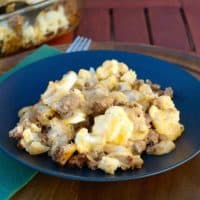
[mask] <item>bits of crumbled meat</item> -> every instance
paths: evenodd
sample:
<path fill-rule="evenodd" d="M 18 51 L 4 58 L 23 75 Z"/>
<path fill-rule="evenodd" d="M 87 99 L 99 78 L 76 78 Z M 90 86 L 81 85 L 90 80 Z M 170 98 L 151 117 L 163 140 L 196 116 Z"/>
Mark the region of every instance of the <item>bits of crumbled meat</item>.
<path fill-rule="evenodd" d="M 104 113 L 106 109 L 113 105 L 114 101 L 114 100 L 112 97 L 108 96 L 108 89 L 101 86 L 99 86 L 92 89 L 83 91 L 83 93 L 86 99 L 86 105 L 85 112 L 89 115 L 96 115 Z"/>
<path fill-rule="evenodd" d="M 81 153 L 80 153 L 76 155 L 74 155 L 70 158 L 68 162 L 68 166 L 71 166 L 72 167 L 76 166 L 80 168 L 81 168 L 86 164 L 87 160 L 87 156 L 85 154 Z"/>
<path fill-rule="evenodd" d="M 87 163 L 88 167 L 94 170 L 97 169 L 98 165 L 98 163 L 102 158 L 105 154 L 104 152 L 96 153 L 98 152 L 94 152 L 87 155 Z"/>
<path fill-rule="evenodd" d="M 152 145 L 157 144 L 159 141 L 159 134 L 157 133 L 152 129 L 151 129 L 147 137 L 147 144 Z"/>
<path fill-rule="evenodd" d="M 123 158 L 125 159 L 121 160 L 120 159 L 121 165 L 120 167 L 123 169 L 121 170 L 124 170 L 131 168 L 132 169 L 137 168 L 141 168 L 144 162 L 141 158 L 140 155 L 135 155 L 133 156 L 127 156 Z"/>
<path fill-rule="evenodd" d="M 52 158 L 54 161 L 59 162 L 61 154 L 63 154 L 63 148 L 56 148 L 55 152 L 52 154 Z"/>
<path fill-rule="evenodd" d="M 172 99 L 173 97 L 173 89 L 171 87 L 167 87 L 164 91 L 162 90 L 161 89 L 160 85 L 158 84 L 153 84 L 152 81 L 151 81 L 147 79 L 146 82 L 149 86 L 150 85 L 152 90 L 158 94 L 158 96 L 165 95 L 167 95 L 171 97 Z"/>
<path fill-rule="evenodd" d="M 145 152 L 146 146 L 146 141 L 142 140 L 135 140 L 134 142 L 133 140 L 132 147 L 132 152 L 135 154 L 141 154 L 144 150 Z"/>
<path fill-rule="evenodd" d="M 40 138 L 42 143 L 45 144 L 49 143 L 48 142 L 47 132 L 45 131 L 42 132 L 38 134 Z"/>
<path fill-rule="evenodd" d="M 151 120 L 152 121 L 149 115 L 150 114 L 145 113 L 146 125 L 147 123 L 148 128 L 151 128 L 152 126 Z"/>
<path fill-rule="evenodd" d="M 68 145 L 60 146 L 56 146 L 58 147 L 54 150 L 56 151 L 51 152 L 52 159 L 56 162 L 63 166 L 65 165 L 72 156 L 76 150 L 76 145 L 74 144 L 66 144 Z"/>
<path fill-rule="evenodd" d="M 173 97 L 173 89 L 171 87 L 167 87 L 164 91 L 164 95 L 167 95 L 171 97 L 172 99 Z"/>
<path fill-rule="evenodd" d="M 95 99 L 92 105 L 93 114 L 96 115 L 103 114 L 107 108 L 111 107 L 113 105 L 114 101 L 114 99 L 108 96 L 104 96 L 106 97 L 97 98 L 96 101 Z"/>
<path fill-rule="evenodd" d="M 144 80 L 139 80 L 141 79 L 137 80 L 134 82 L 133 89 L 138 90 L 140 86 L 144 84 Z"/>
<path fill-rule="evenodd" d="M 149 86 L 150 85 L 152 90 L 156 92 L 156 91 L 160 90 L 160 85 L 158 84 L 153 84 L 151 80 L 147 79 L 146 82 Z"/>
<path fill-rule="evenodd" d="M 90 124 L 89 117 L 87 121 L 86 119 L 86 121 L 75 124 L 74 123 L 74 128 L 75 132 L 76 132 L 82 128 L 87 128 L 89 131 L 90 127 L 91 123 Z"/>
<path fill-rule="evenodd" d="M 66 114 L 73 113 L 73 109 L 74 110 L 82 105 L 82 102 L 79 96 L 75 94 L 72 93 L 72 94 L 66 96 L 62 98 L 59 102 L 59 103 L 56 104 L 54 108 L 56 112 L 58 112 L 60 114 Z"/>
<path fill-rule="evenodd" d="M 54 112 L 46 105 L 42 104 L 37 104 L 33 106 L 33 118 L 38 121 L 42 124 L 44 124 L 48 123 L 49 120 L 54 116 Z"/>

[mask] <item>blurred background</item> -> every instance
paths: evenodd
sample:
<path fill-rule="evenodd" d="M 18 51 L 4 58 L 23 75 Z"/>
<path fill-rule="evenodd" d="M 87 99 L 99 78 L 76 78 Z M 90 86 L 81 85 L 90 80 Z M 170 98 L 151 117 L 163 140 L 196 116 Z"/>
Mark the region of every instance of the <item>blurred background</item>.
<path fill-rule="evenodd" d="M 200 0 L 108 0 L 0 0 L 0 54 L 4 56 L 20 52 L 32 48 L 37 47 L 44 43 L 51 45 L 57 45 L 70 43 L 76 35 L 82 35 L 90 38 L 95 41 L 113 41 L 129 43 L 142 43 L 161 46 L 186 51 L 198 53 L 200 49 L 200 25 L 199 27 L 200 16 L 199 12 L 200 4 Z"/>

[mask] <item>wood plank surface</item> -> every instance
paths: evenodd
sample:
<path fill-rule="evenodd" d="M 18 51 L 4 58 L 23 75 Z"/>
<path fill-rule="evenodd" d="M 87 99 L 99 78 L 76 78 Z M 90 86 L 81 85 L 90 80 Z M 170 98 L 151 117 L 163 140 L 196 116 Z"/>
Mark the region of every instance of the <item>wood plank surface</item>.
<path fill-rule="evenodd" d="M 110 33 L 111 33 L 110 26 L 110 17 L 109 10 L 107 9 L 96 8 L 92 9 L 85 9 L 83 12 L 83 14 L 78 32 L 79 35 L 83 35 L 89 37 L 94 40 L 97 41 L 109 41 L 111 36 Z"/>
<path fill-rule="evenodd" d="M 181 5 L 184 6 L 189 6 L 193 7 L 200 6 L 200 1 L 198 0 L 180 0 Z"/>
<path fill-rule="evenodd" d="M 200 1 L 194 0 L 190 1 L 186 0 L 183 0 L 183 7 L 186 18 L 188 25 L 189 28 L 192 36 L 192 38 L 194 42 L 196 51 L 199 53 L 200 53 L 200 20 Z"/>
<path fill-rule="evenodd" d="M 39 174 L 20 191 L 13 197 L 13 200 L 25 200 L 29 199 L 40 200 L 72 200 L 76 199 L 81 200 L 102 200 L 116 200 L 120 199 L 129 200 L 135 199 L 144 200 L 196 200 L 200 199 L 200 192 L 199 188 L 200 182 L 199 172 L 200 164 L 200 158 L 198 155 L 196 158 L 177 168 L 165 173 L 147 178 L 136 180 L 121 182 L 102 183 L 82 182 L 65 180 L 43 174 Z M 146 45 L 135 45 L 120 43 L 109 42 L 107 43 L 93 43 L 91 49 L 116 49 L 142 53 L 159 57 L 165 60 L 170 60 L 181 65 L 183 65 L 188 69 L 196 76 L 200 78 L 200 73 L 199 69 L 200 65 L 200 58 L 191 54 L 187 54 L 184 52 Z M 29 51 L 15 56 L 0 60 L 0 70 L 5 71 L 32 52 Z M 60 49 L 67 49 L 66 45 L 57 47 Z"/>
<path fill-rule="evenodd" d="M 125 8 L 127 9 L 119 8 L 115 8 L 117 9 L 113 9 L 113 17 L 114 31 L 113 29 L 114 35 L 114 40 L 117 41 L 127 42 L 142 43 L 149 43 L 149 38 L 145 19 L 144 10 L 145 9 L 139 8 Z"/>
<path fill-rule="evenodd" d="M 38 174 L 34 179 L 19 192 L 15 196 L 12 200 L 27 200 L 28 197 L 32 197 L 29 199 L 40 200 L 95 200 L 141 200 L 198 200 L 200 196 L 199 186 L 200 184 L 200 180 L 198 174 L 199 169 L 200 165 L 200 157 L 197 157 L 191 161 L 187 164 L 166 173 L 147 178 L 136 180 L 121 182 L 99 183 L 74 181 L 64 180 L 46 175 L 42 174 Z"/>
<path fill-rule="evenodd" d="M 143 7 L 160 6 L 169 6 L 180 7 L 181 3 L 180 4 L 180 0 L 85 0 L 85 7 L 88 8 L 122 8 L 139 7 Z"/>
<path fill-rule="evenodd" d="M 179 8 L 171 7 L 160 7 L 154 8 L 156 7 L 152 8 L 149 8 L 149 13 L 150 23 L 152 35 L 153 42 L 155 45 L 159 45 L 161 46 L 189 51 L 191 50 L 190 47 L 185 27 Z"/>

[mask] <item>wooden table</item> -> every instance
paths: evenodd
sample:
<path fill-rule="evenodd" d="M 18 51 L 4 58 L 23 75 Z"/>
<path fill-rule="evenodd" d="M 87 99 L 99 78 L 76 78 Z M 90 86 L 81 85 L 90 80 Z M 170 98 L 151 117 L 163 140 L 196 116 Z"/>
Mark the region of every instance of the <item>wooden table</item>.
<path fill-rule="evenodd" d="M 15 200 L 25 200 L 29 199 L 40 200 L 64 200 L 62 199 L 71 200 L 77 199 L 98 200 L 102 199 L 105 200 L 118 199 L 131 200 L 135 199 L 144 200 L 196 200 L 200 199 L 200 176 L 199 172 L 200 166 L 200 158 L 198 155 L 196 158 L 181 166 L 166 173 L 142 179 L 122 182 L 99 183 L 87 182 L 82 182 L 65 180 L 40 173 L 12 198 Z M 93 43 L 91 49 L 117 49 L 135 52 L 140 52 L 162 58 L 162 59 L 172 61 L 181 64 L 186 69 L 200 79 L 200 58 L 196 56 L 179 51 L 144 45 L 133 45 L 121 43 L 114 43 L 110 42 L 108 43 Z M 4 72 L 13 66 L 25 56 L 31 52 L 27 52 L 19 55 L 0 60 L 0 67 L 1 73 Z M 59 49 L 66 49 L 66 46 L 58 46 Z"/>
<path fill-rule="evenodd" d="M 193 52 L 200 53 L 200 28 L 199 24 L 200 18 L 200 0 L 84 0 L 85 4 L 83 12 L 83 15 L 78 34 L 90 37 L 96 41 L 116 41 L 134 43 L 142 43 L 156 45 Z"/>

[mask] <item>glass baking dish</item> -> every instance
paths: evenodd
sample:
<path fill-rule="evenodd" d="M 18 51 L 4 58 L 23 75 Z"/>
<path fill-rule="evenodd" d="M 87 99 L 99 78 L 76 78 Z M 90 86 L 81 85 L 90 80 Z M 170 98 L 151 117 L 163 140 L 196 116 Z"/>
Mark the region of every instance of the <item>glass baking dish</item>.
<path fill-rule="evenodd" d="M 65 34 L 74 30 L 79 24 L 80 16 L 81 0 L 47 0 L 34 4 L 29 5 L 23 8 L 17 9 L 13 11 L 1 14 L 0 15 L 0 55 L 2 56 L 11 54 L 19 51 L 37 46 L 50 40 L 58 36 Z"/>

